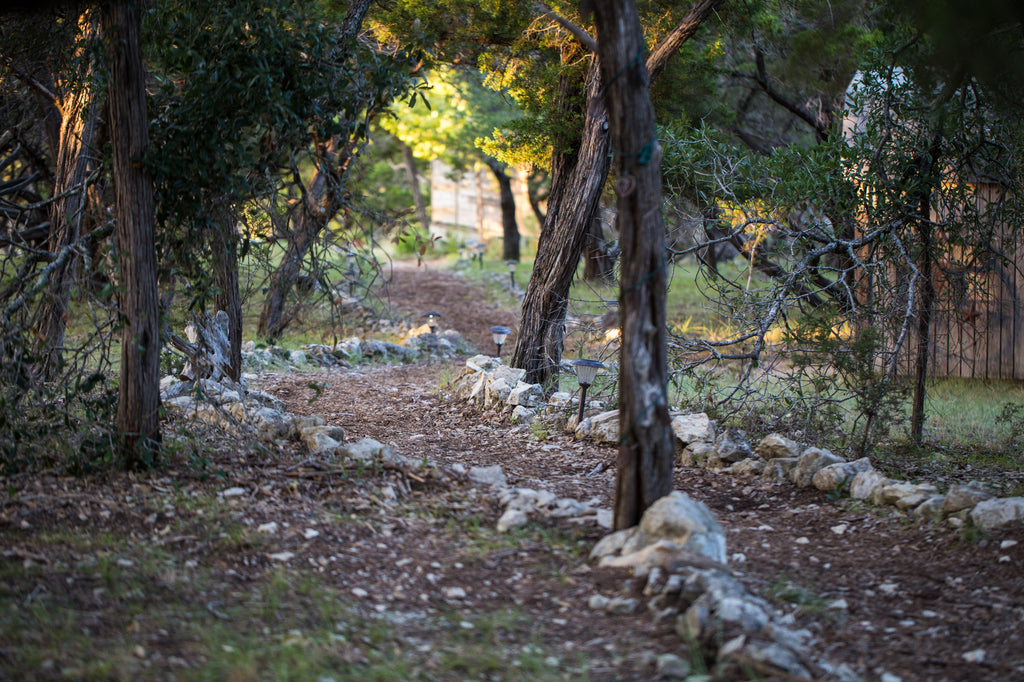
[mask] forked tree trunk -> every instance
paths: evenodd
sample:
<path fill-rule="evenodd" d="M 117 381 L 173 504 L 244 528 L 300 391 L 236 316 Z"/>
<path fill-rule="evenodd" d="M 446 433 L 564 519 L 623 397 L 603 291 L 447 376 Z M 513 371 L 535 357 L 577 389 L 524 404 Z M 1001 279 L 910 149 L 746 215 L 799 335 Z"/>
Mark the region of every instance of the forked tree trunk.
<path fill-rule="evenodd" d="M 604 96 L 619 179 L 616 186 L 622 264 L 621 287 L 619 304 L 622 338 L 620 353 L 619 404 L 621 441 L 618 458 L 614 524 L 616 530 L 638 525 L 644 510 L 671 491 L 674 453 L 667 399 L 666 258 L 661 202 L 660 151 L 648 88 L 649 84 L 646 66 L 633 58 L 644 51 L 644 35 L 633 0 L 597 0 L 593 1 L 602 79 L 607 85 Z"/>
<path fill-rule="evenodd" d="M 296 209 L 291 225 L 286 251 L 271 280 L 258 323 L 258 333 L 262 338 L 275 339 L 280 335 L 291 320 L 291 315 L 286 314 L 287 299 L 300 272 L 302 265 L 314 242 L 340 207 L 339 188 L 351 158 L 351 142 L 340 152 L 341 138 L 335 137 L 319 150 L 317 167 L 305 192 L 305 199 Z"/>
<path fill-rule="evenodd" d="M 353 140 L 336 136 L 317 150 L 317 168 L 305 192 L 304 200 L 295 213 L 285 255 L 272 276 L 258 323 L 258 335 L 272 340 L 278 337 L 290 321 L 290 316 L 285 314 L 286 302 L 306 256 L 321 231 L 340 209 L 340 187 L 354 151 Z M 342 37 L 353 45 L 372 0 L 352 0 L 348 5 L 348 10 L 341 27 Z M 342 62 L 340 55 L 335 58 Z"/>
<path fill-rule="evenodd" d="M 503 260 L 519 262 L 520 258 L 520 236 L 517 223 L 515 201 L 511 183 L 511 179 L 507 172 L 506 166 L 492 157 L 486 157 L 485 162 L 492 172 L 499 186 L 500 194 L 500 201 L 503 229 Z"/>
<path fill-rule="evenodd" d="M 523 303 L 520 332 L 511 359 L 512 366 L 526 370 L 526 381 L 551 387 L 555 384 L 561 355 L 569 293 L 592 216 L 596 210 L 609 168 L 607 131 L 603 130 L 607 120 L 604 103 L 600 101 L 595 64 L 587 77 L 586 115 L 577 154 L 554 156 L 552 166 L 552 177 L 548 208 L 542 228 L 534 267 Z M 646 61 L 651 81 L 664 69 L 670 59 L 723 0 L 699 0 L 676 27 L 657 45 Z"/>
<path fill-rule="evenodd" d="M 96 144 L 99 126 L 99 114 L 90 80 L 95 64 L 86 52 L 97 34 L 98 26 L 94 11 L 87 10 L 78 18 L 82 44 L 86 46 L 77 56 L 86 64 L 85 72 L 72 83 L 57 83 L 55 95 L 59 97 L 60 125 L 56 143 L 56 167 L 54 181 L 54 201 L 50 206 L 48 250 L 55 255 L 80 240 L 87 225 L 85 216 L 88 202 L 86 180 L 96 166 L 99 155 Z M 43 378 L 54 379 L 61 363 L 66 331 L 68 308 L 72 287 L 77 275 L 78 258 L 74 255 L 52 273 L 37 316 L 36 333 L 40 341 L 38 350 Z"/>
<path fill-rule="evenodd" d="M 586 85 L 586 108 L 583 136 L 576 154 L 553 165 L 552 188 L 544 225 L 540 235 L 537 254 L 528 288 L 523 301 L 520 329 L 510 365 L 527 370 L 525 381 L 555 389 L 562 352 L 565 320 L 570 290 L 589 223 L 597 208 L 603 186 L 610 166 L 605 108 L 599 97 L 600 83 L 595 60 L 588 74 Z"/>
<path fill-rule="evenodd" d="M 116 231 L 121 289 L 119 300 L 122 323 L 120 389 L 117 418 L 121 455 L 126 468 L 142 468 L 156 463 L 160 439 L 159 404 L 159 304 L 156 271 L 153 183 L 140 162 L 148 145 L 148 126 L 145 95 L 145 76 L 140 43 L 141 23 L 136 4 L 130 1 L 118 0 L 103 6 L 102 26 L 109 69 L 108 108 L 112 149 Z"/>

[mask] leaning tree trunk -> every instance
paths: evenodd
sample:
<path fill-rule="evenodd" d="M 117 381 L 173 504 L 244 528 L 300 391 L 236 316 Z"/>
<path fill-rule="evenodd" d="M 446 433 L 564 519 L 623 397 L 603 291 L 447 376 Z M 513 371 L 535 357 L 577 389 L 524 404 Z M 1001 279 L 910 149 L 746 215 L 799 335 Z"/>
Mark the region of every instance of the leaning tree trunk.
<path fill-rule="evenodd" d="M 556 381 L 561 355 L 569 293 L 591 218 L 596 210 L 610 166 L 606 125 L 607 115 L 599 96 L 596 69 L 594 64 L 588 77 L 587 109 L 578 153 L 563 171 L 558 163 L 571 157 L 557 156 L 553 159 L 551 192 L 538 246 L 538 253 L 523 303 L 520 332 L 511 359 L 512 366 L 526 370 L 526 381 L 552 387 Z M 663 71 L 669 60 L 723 0 L 699 0 L 676 27 L 656 46 L 646 62 L 651 81 Z"/>
<path fill-rule="evenodd" d="M 285 304 L 307 254 L 318 235 L 340 208 L 340 187 L 354 150 L 351 138 L 343 139 L 336 136 L 318 150 L 318 167 L 305 192 L 305 199 L 297 210 L 285 256 L 272 276 L 258 323 L 258 334 L 265 338 L 277 338 L 290 320 L 285 315 Z M 372 0 L 352 0 L 348 5 L 348 10 L 341 27 L 342 38 L 354 45 Z M 337 55 L 336 59 L 340 64 L 342 55 Z"/>
<path fill-rule="evenodd" d="M 553 389 L 556 383 L 562 351 L 565 321 L 570 291 L 589 223 L 597 208 L 603 186 L 609 170 L 608 139 L 604 124 L 607 118 L 604 105 L 600 100 L 600 83 L 595 62 L 588 73 L 586 107 L 583 137 L 573 163 L 563 170 L 555 169 L 552 180 L 552 190 L 530 282 L 523 302 L 519 334 L 511 361 L 512 366 L 526 370 L 525 382 L 541 384 Z"/>
<path fill-rule="evenodd" d="M 412 147 L 402 142 L 403 154 L 415 206 L 417 216 L 420 222 L 422 229 L 429 232 L 430 225 L 425 202 L 420 186 L 418 173 L 415 164 L 415 159 Z"/>
<path fill-rule="evenodd" d="M 647 68 L 633 57 L 645 50 L 643 33 L 633 0 L 595 0 L 594 7 L 602 79 L 607 85 L 604 95 L 619 179 L 616 186 L 622 269 L 619 305 L 622 335 L 619 382 L 620 444 L 618 459 L 614 527 L 621 530 L 638 524 L 645 509 L 671 491 L 674 451 L 667 400 L 666 257 L 661 202 L 660 151 L 649 93 Z"/>
<path fill-rule="evenodd" d="M 258 335 L 268 339 L 277 338 L 290 321 L 290 315 L 285 314 L 287 298 L 299 274 L 306 256 L 320 233 L 339 209 L 339 188 L 351 157 L 351 142 L 340 152 L 341 139 L 336 136 L 319 150 L 317 168 L 306 189 L 304 201 L 296 208 L 285 254 L 272 276 L 258 323 Z"/>
<path fill-rule="evenodd" d="M 82 77 L 54 88 L 61 99 L 57 104 L 60 114 L 60 124 L 55 153 L 57 160 L 54 181 L 54 201 L 50 206 L 48 250 L 55 255 L 79 241 L 82 236 L 88 199 L 86 181 L 96 165 L 98 154 L 96 150 L 100 117 L 90 79 L 95 65 L 87 53 L 98 29 L 94 11 L 85 10 L 79 19 L 83 48 L 78 56 L 86 66 Z M 41 363 L 42 376 L 48 380 L 55 377 L 62 360 L 70 293 L 75 279 L 78 259 L 73 255 L 50 274 L 49 282 L 39 309 L 35 330 L 40 343 L 38 353 Z"/>
<path fill-rule="evenodd" d="M 145 75 L 140 42 L 141 25 L 139 12 L 134 2 L 123 0 L 109 3 L 103 7 L 103 31 L 109 68 L 108 109 L 112 150 L 116 231 L 121 289 L 119 300 L 122 322 L 120 390 L 117 419 L 121 454 L 126 468 L 140 468 L 156 463 L 160 438 L 159 405 L 159 304 L 156 271 L 153 183 L 141 163 L 148 145 L 148 134 L 145 92 Z"/>
<path fill-rule="evenodd" d="M 506 166 L 492 157 L 486 157 L 485 162 L 495 177 L 500 189 L 500 201 L 503 229 L 503 260 L 519 262 L 520 258 L 520 236 L 517 223 L 515 201 L 511 183 L 511 179 L 507 172 Z"/>

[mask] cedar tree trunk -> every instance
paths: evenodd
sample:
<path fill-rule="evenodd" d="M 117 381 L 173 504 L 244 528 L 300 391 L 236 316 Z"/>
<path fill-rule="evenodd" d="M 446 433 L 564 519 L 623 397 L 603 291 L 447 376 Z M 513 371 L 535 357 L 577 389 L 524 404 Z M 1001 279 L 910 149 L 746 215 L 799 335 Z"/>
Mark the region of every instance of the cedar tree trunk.
<path fill-rule="evenodd" d="M 109 67 L 108 111 L 112 149 L 116 231 L 121 289 L 119 300 L 122 323 L 120 390 L 117 419 L 121 452 L 126 468 L 141 468 L 155 463 L 160 439 L 159 404 L 159 304 L 156 271 L 153 183 L 140 162 L 148 145 L 148 126 L 145 95 L 145 74 L 140 45 L 141 22 L 136 2 L 118 0 L 103 6 L 102 24 Z"/>
<path fill-rule="evenodd" d="M 586 115 L 579 145 L 574 155 L 554 155 L 549 202 L 538 245 L 538 253 L 523 303 L 520 332 L 510 361 L 511 366 L 527 370 L 525 381 L 551 387 L 557 382 L 569 293 L 584 242 L 610 167 L 607 132 L 603 129 L 608 118 L 599 96 L 598 76 L 594 64 L 587 78 Z M 646 61 L 651 80 L 663 71 L 669 60 L 723 0 L 699 0 L 672 31 L 657 45 Z"/>
<path fill-rule="evenodd" d="M 520 236 L 516 219 L 516 211 L 514 195 L 512 190 L 511 179 L 507 172 L 506 166 L 492 157 L 486 157 L 485 162 L 495 177 L 500 189 L 500 204 L 502 216 L 503 232 L 503 260 L 519 262 L 520 258 Z"/>
<path fill-rule="evenodd" d="M 616 186 L 622 269 L 619 305 L 622 335 L 620 355 L 620 446 L 618 458 L 614 527 L 621 530 L 638 524 L 643 513 L 653 502 L 671 491 L 674 451 L 666 393 L 667 376 L 666 325 L 666 257 L 661 203 L 660 152 L 649 90 L 647 67 L 635 57 L 645 52 L 643 32 L 633 0 L 597 0 L 593 1 L 602 79 L 607 85 L 604 96 L 619 179 Z"/>
<path fill-rule="evenodd" d="M 90 80 L 95 66 L 84 48 L 77 56 L 87 68 L 80 78 L 70 78 L 72 82 L 56 83 L 55 93 L 59 100 L 54 108 L 59 111 L 60 124 L 55 152 L 57 160 L 54 181 L 54 201 L 50 206 L 48 250 L 55 256 L 82 238 L 88 200 L 86 180 L 96 166 L 99 154 L 96 150 L 100 116 Z M 69 300 L 77 269 L 77 257 L 73 255 L 51 273 L 47 289 L 39 311 L 36 326 L 43 378 L 54 379 L 59 368 L 64 344 Z M 95 38 L 98 28 L 95 12 L 86 9 L 79 18 L 78 25 L 83 34 L 82 44 L 88 45 Z"/>

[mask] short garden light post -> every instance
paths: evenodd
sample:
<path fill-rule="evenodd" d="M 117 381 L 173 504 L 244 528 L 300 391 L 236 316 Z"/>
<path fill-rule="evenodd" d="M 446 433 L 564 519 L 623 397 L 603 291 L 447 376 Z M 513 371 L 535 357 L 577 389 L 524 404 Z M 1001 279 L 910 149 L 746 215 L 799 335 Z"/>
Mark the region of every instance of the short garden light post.
<path fill-rule="evenodd" d="M 485 243 L 479 242 L 476 246 L 478 262 L 481 269 L 483 268 L 484 259 L 484 255 L 487 247 Z"/>
<path fill-rule="evenodd" d="M 497 347 L 497 357 L 500 358 L 501 348 L 509 334 L 511 334 L 511 329 L 505 326 L 499 326 L 490 327 L 490 331 L 492 335 L 492 339 Z"/>
<path fill-rule="evenodd" d="M 427 323 L 432 334 L 436 334 L 437 330 L 437 320 L 442 316 L 436 312 L 429 312 L 424 315 L 427 319 Z"/>
<path fill-rule="evenodd" d="M 514 290 L 516 285 L 515 282 L 515 271 L 518 264 L 517 261 L 511 260 L 505 262 L 508 269 L 510 277 L 510 284 L 512 289 Z"/>
<path fill-rule="evenodd" d="M 582 423 L 586 400 L 586 396 L 587 390 L 593 383 L 599 369 L 605 368 L 602 363 L 594 360 L 584 359 L 578 359 L 572 362 L 579 383 L 581 387 L 581 393 L 580 404 L 577 423 Z"/>

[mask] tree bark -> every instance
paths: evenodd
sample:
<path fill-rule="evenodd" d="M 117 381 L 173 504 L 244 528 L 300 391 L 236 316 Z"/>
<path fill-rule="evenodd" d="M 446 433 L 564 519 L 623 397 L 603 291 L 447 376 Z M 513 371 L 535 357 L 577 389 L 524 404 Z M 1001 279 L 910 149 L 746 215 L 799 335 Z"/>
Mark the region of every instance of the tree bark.
<path fill-rule="evenodd" d="M 236 382 L 240 381 L 242 359 L 241 355 L 242 337 L 242 305 L 239 280 L 238 251 L 238 238 L 230 211 L 224 210 L 221 215 L 219 229 L 213 245 L 214 284 L 216 289 L 214 300 L 215 310 L 224 310 L 228 316 L 229 363 L 227 368 L 229 377 Z"/>
<path fill-rule="evenodd" d="M 618 458 L 614 527 L 621 530 L 638 524 L 645 509 L 671 491 L 674 451 L 667 400 L 666 257 L 661 202 L 660 151 L 648 89 L 649 83 L 646 66 L 634 57 L 645 50 L 643 32 L 633 0 L 595 0 L 593 4 L 597 29 L 602 81 L 607 84 L 604 95 L 619 179 L 616 186 L 621 253 L 621 286 L 619 304 L 622 338 L 620 353 L 619 402 L 621 440 Z"/>
<path fill-rule="evenodd" d="M 409 178 L 410 186 L 414 201 L 417 216 L 423 229 L 429 233 L 430 223 L 428 216 L 425 201 L 420 186 L 418 173 L 416 169 L 414 156 L 412 147 L 404 143 L 401 143 L 405 164 Z"/>
<path fill-rule="evenodd" d="M 500 194 L 500 201 L 503 229 L 503 260 L 519 262 L 520 258 L 520 236 L 517 223 L 515 201 L 511 183 L 511 179 L 504 164 L 491 157 L 486 157 L 485 162 L 492 172 L 499 186 Z"/>
<path fill-rule="evenodd" d="M 608 279 L 612 273 L 614 261 L 608 254 L 608 247 L 605 241 L 602 221 L 596 211 L 590 222 L 590 226 L 584 244 L 584 264 L 583 279 L 589 281 Z"/>
<path fill-rule="evenodd" d="M 537 255 L 522 308 L 521 325 L 511 360 L 511 366 L 527 370 L 525 381 L 540 384 L 552 389 L 557 383 L 569 293 L 591 217 L 596 210 L 610 165 L 605 108 L 599 97 L 600 83 L 596 61 L 592 65 L 586 81 L 586 109 L 582 138 L 575 154 L 570 157 L 556 158 L 553 163 L 552 187 L 545 222 L 540 234 Z"/>
<path fill-rule="evenodd" d="M 90 79 L 96 63 L 84 53 L 87 47 L 77 55 L 87 65 L 84 74 L 73 83 L 57 84 L 55 95 L 61 99 L 52 108 L 59 111 L 60 125 L 56 140 L 56 163 L 53 194 L 57 198 L 50 207 L 48 249 L 55 254 L 75 243 L 82 237 L 88 200 L 86 180 L 97 164 L 99 155 L 96 149 L 100 117 Z M 41 343 L 38 348 L 42 377 L 49 380 L 55 378 L 62 361 L 69 301 L 73 284 L 77 274 L 78 258 L 73 255 L 63 265 L 52 272 L 37 318 L 36 333 Z M 77 21 L 82 34 L 82 45 L 89 45 L 99 31 L 94 11 L 85 10 Z"/>
<path fill-rule="evenodd" d="M 933 241 L 931 213 L 931 194 L 936 182 L 934 175 L 941 152 L 942 132 L 935 133 L 929 150 L 918 158 L 919 188 L 917 219 L 921 254 L 919 268 L 922 280 L 918 308 L 918 332 L 914 390 L 912 399 L 911 436 L 916 444 L 922 443 L 925 409 L 926 385 L 929 365 L 930 335 L 934 311 L 935 291 L 933 277 Z"/>
<path fill-rule="evenodd" d="M 552 177 L 548 208 L 542 228 L 534 267 L 523 303 L 520 332 L 510 361 L 512 366 L 526 370 L 526 381 L 550 387 L 557 383 L 558 368 L 561 358 L 568 298 L 586 234 L 595 211 L 610 167 L 607 132 L 603 130 L 607 120 L 604 103 L 600 101 L 596 63 L 587 78 L 587 110 L 578 150 L 572 154 L 554 154 L 552 165 Z M 661 74 L 670 58 L 723 0 L 700 0 L 674 29 L 659 43 L 646 62 L 648 73 Z"/>
<path fill-rule="evenodd" d="M 140 162 L 148 145 L 148 126 L 145 95 L 145 74 L 140 45 L 141 24 L 138 10 L 134 2 L 119 0 L 103 6 L 102 26 L 109 66 L 108 108 L 112 149 L 116 231 L 121 289 L 119 300 L 122 323 L 120 391 L 117 420 L 123 464 L 128 468 L 140 468 L 153 465 L 157 461 L 160 438 L 159 407 L 159 355 L 160 349 L 154 225 L 153 183 Z"/>

